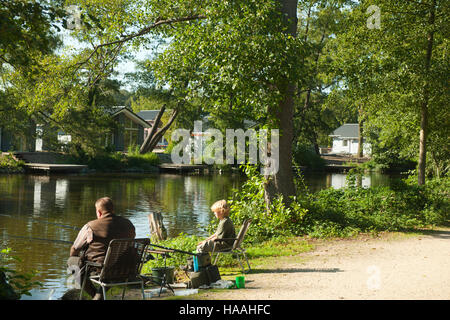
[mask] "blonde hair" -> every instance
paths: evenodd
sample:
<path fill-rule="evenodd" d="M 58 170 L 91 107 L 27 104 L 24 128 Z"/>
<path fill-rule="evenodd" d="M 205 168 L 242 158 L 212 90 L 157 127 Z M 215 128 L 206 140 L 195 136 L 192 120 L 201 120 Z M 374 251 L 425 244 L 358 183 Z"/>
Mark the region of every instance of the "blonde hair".
<path fill-rule="evenodd" d="M 219 212 L 226 216 L 228 216 L 230 212 L 230 207 L 226 200 L 220 200 L 216 202 L 211 206 L 211 210 L 214 212 Z"/>

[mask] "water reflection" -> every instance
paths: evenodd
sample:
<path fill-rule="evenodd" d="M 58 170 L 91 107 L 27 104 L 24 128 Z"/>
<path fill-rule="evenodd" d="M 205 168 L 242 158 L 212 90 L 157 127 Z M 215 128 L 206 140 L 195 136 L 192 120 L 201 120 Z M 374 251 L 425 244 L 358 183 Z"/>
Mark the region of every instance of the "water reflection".
<path fill-rule="evenodd" d="M 337 189 L 343 188 L 348 186 L 347 175 L 346 173 L 318 173 L 310 172 L 304 174 L 304 179 L 307 186 L 311 192 L 314 192 L 331 187 Z M 370 173 L 357 177 L 356 176 L 355 185 L 365 188 L 385 185 L 389 185 L 391 181 L 395 178 L 399 178 L 401 174 L 395 175 L 388 175 L 376 173 Z"/>

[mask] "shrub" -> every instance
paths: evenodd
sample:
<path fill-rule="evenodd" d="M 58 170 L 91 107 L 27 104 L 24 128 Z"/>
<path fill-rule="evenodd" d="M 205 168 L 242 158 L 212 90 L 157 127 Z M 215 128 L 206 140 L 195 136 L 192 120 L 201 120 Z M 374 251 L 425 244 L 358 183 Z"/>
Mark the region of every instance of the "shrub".
<path fill-rule="evenodd" d="M 293 154 L 293 158 L 295 163 L 300 166 L 305 166 L 313 170 L 322 170 L 325 165 L 325 160 L 321 156 L 316 154 L 312 147 L 299 143 L 294 147 Z"/>
<path fill-rule="evenodd" d="M 407 230 L 445 224 L 449 219 L 449 202 L 450 178 L 445 178 L 429 180 L 424 186 L 419 186 L 409 180 L 395 180 L 388 186 L 382 186 L 367 188 L 356 187 L 354 182 L 347 188 L 337 189 L 329 188 L 312 194 L 303 188 L 302 193 L 293 198 L 289 208 L 285 205 L 280 197 L 274 200 L 268 214 L 264 198 L 264 178 L 257 173 L 256 168 L 246 166 L 244 170 L 248 177 L 241 190 L 234 192 L 234 197 L 231 201 L 231 218 L 235 223 L 240 224 L 247 218 L 253 218 L 253 223 L 248 232 L 248 239 L 254 242 L 259 242 L 282 235 L 309 235 L 315 237 L 345 237 L 354 235 L 360 232 L 396 231 Z"/>
<path fill-rule="evenodd" d="M 275 237 L 282 236 L 297 235 L 299 234 L 297 226 L 300 224 L 307 212 L 306 209 L 296 205 L 294 200 L 292 207 L 286 207 L 281 196 L 276 198 L 271 205 L 268 213 L 264 198 L 264 178 L 257 173 L 257 168 L 252 166 L 242 166 L 242 167 L 248 178 L 240 190 L 235 190 L 234 194 L 234 198 L 230 200 L 231 210 L 230 219 L 237 225 L 241 225 L 243 221 L 250 218 L 253 219 L 252 224 L 246 236 L 250 242 L 260 242 Z"/>
<path fill-rule="evenodd" d="M 424 186 L 408 184 L 401 180 L 388 186 L 383 186 L 367 188 L 345 188 L 337 190 L 330 188 L 308 196 L 302 200 L 302 205 L 308 209 L 310 213 L 305 221 L 304 231 L 309 234 L 327 236 L 331 235 L 338 236 L 352 234 L 356 232 L 381 231 L 398 231 L 444 224 L 449 218 L 449 213 L 448 189 L 449 179 L 438 181 L 430 181 Z"/>
<path fill-rule="evenodd" d="M 0 155 L 0 174 L 1 172 L 10 173 L 15 173 L 15 172 L 19 173 L 24 172 L 24 171 L 23 167 L 25 163 L 21 160 L 17 161 L 9 154 L 5 154 L 7 155 Z"/>
<path fill-rule="evenodd" d="M 85 155 L 82 157 L 73 159 L 75 162 L 80 163 L 87 164 L 90 169 L 109 172 L 114 171 L 124 171 L 132 169 L 137 169 L 143 171 L 154 171 L 156 166 L 159 164 L 159 158 L 155 153 L 139 154 L 137 150 L 133 150 L 128 155 L 121 152 L 116 152 L 99 154 L 95 156 L 89 156 Z"/>
<path fill-rule="evenodd" d="M 182 233 L 180 235 L 174 238 L 169 239 L 161 241 L 155 244 L 166 247 L 171 248 L 189 252 L 195 252 L 198 243 L 205 239 L 194 235 L 192 236 Z M 176 252 L 170 254 L 170 258 L 167 258 L 166 261 L 167 266 L 175 266 L 186 265 L 186 261 L 189 256 L 185 254 Z M 142 274 L 151 273 L 152 268 L 164 266 L 164 261 L 161 257 L 154 256 L 157 259 L 151 260 L 145 263 L 142 269 Z"/>
<path fill-rule="evenodd" d="M 11 300 L 19 299 L 22 295 L 26 295 L 31 296 L 30 291 L 32 287 L 42 285 L 40 282 L 31 280 L 35 277 L 36 273 L 34 272 L 23 273 L 4 266 L 8 262 L 12 260 L 20 261 L 20 258 L 12 256 L 10 254 L 11 248 L 8 248 L 0 250 L 0 275 L 2 283 L 0 283 L 0 300 L 6 299 Z"/>
<path fill-rule="evenodd" d="M 159 164 L 159 160 L 158 156 L 154 153 L 138 154 L 140 153 L 129 153 L 127 159 L 127 166 L 130 168 L 140 168 L 146 170 L 151 170 L 156 166 Z"/>

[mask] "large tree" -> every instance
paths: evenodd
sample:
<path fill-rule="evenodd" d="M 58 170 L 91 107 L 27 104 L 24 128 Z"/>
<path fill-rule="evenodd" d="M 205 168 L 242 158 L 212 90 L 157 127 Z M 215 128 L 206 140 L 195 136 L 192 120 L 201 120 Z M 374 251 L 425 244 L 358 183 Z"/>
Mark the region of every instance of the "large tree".
<path fill-rule="evenodd" d="M 418 184 L 425 184 L 427 154 L 431 153 L 434 163 L 438 164 L 448 156 L 448 105 L 449 98 L 447 85 L 449 69 L 448 58 L 448 47 L 449 25 L 448 20 L 449 2 L 440 0 L 408 1 L 382 0 L 378 1 L 362 1 L 354 7 L 347 22 L 347 31 L 336 38 L 330 50 L 334 53 L 335 65 L 339 71 L 346 89 L 363 103 L 369 126 L 374 125 L 378 127 L 382 142 L 395 144 L 393 138 L 402 140 L 404 153 L 414 154 L 418 162 Z M 378 13 L 380 18 L 376 22 Z"/>
<path fill-rule="evenodd" d="M 25 110 L 16 110 L 17 101 L 13 93 L 13 85 L 10 80 L 10 74 L 14 72 L 31 73 L 38 62 L 43 56 L 50 54 L 62 43 L 55 35 L 57 19 L 62 16 L 62 10 L 58 7 L 59 1 L 30 1 L 0 0 L 0 75 L 1 79 L 0 86 L 0 127 L 13 129 L 17 132 L 23 130 L 28 131 L 30 117 Z"/>
<path fill-rule="evenodd" d="M 176 88 L 186 88 L 187 95 L 207 97 L 211 104 L 209 111 L 214 115 L 231 115 L 241 122 L 244 115 L 249 119 L 255 120 L 261 127 L 280 130 L 279 151 L 279 171 L 273 175 L 267 175 L 265 190 L 267 202 L 271 201 L 276 195 L 281 194 L 288 203 L 290 196 L 295 194 L 292 171 L 293 112 L 296 81 L 301 75 L 303 48 L 301 42 L 296 38 L 297 26 L 297 1 L 240 1 L 213 3 L 207 10 L 203 20 L 175 26 L 169 31 L 174 40 L 171 44 L 158 58 L 154 63 L 157 76 Z"/>
<path fill-rule="evenodd" d="M 295 141 L 297 145 L 312 146 L 315 153 L 319 156 L 319 144 L 329 144 L 328 135 L 344 121 L 350 120 L 348 116 L 342 117 L 345 112 L 352 114 L 351 107 L 343 108 L 338 96 L 329 98 L 330 89 L 339 85 L 335 80 L 329 52 L 326 50 L 328 42 L 334 38 L 343 31 L 342 25 L 345 18 L 344 5 L 347 1 L 302 0 L 299 4 L 299 11 L 298 38 L 304 43 L 306 50 L 303 63 L 305 71 L 297 81 L 297 87 L 294 118 L 295 130 Z"/>
<path fill-rule="evenodd" d="M 171 40 L 152 65 L 157 79 L 170 88 L 174 95 L 184 100 L 204 98 L 211 102 L 211 111 L 228 108 L 230 113 L 236 111 L 256 120 L 262 127 L 280 130 L 280 153 L 279 170 L 275 175 L 267 176 L 266 193 L 268 201 L 280 193 L 287 202 L 295 192 L 292 173 L 293 110 L 297 79 L 301 76 L 302 66 L 303 44 L 296 38 L 297 28 L 297 0 L 291 0 L 186 2 L 182 1 L 117 1 L 113 3 L 101 1 L 85 0 L 74 2 L 82 13 L 84 27 L 75 31 L 79 39 L 93 44 L 81 54 L 78 63 L 80 68 L 87 65 L 101 75 L 109 70 L 109 66 L 89 65 L 90 60 L 98 55 L 111 64 L 131 46 L 152 45 L 157 37 Z M 182 101 L 177 105 L 182 109 Z"/>

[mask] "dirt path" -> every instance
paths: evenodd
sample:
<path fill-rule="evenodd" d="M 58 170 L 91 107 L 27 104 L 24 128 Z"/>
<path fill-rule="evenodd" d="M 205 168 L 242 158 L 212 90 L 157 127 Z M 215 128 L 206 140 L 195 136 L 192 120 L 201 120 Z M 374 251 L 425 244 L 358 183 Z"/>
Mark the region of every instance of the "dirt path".
<path fill-rule="evenodd" d="M 256 266 L 255 273 L 246 275 L 246 288 L 239 290 L 225 290 L 221 292 L 209 292 L 202 295 L 200 299 L 231 299 L 242 300 L 251 299 L 292 300 L 311 299 L 315 300 L 342 299 L 450 299 L 450 229 L 441 229 L 423 235 L 405 236 L 394 236 L 390 235 L 375 239 L 329 241 L 317 244 L 316 249 L 301 255 L 305 258 L 303 262 L 294 262 L 299 259 L 290 259 L 280 267 L 267 268 L 262 274 Z"/>

